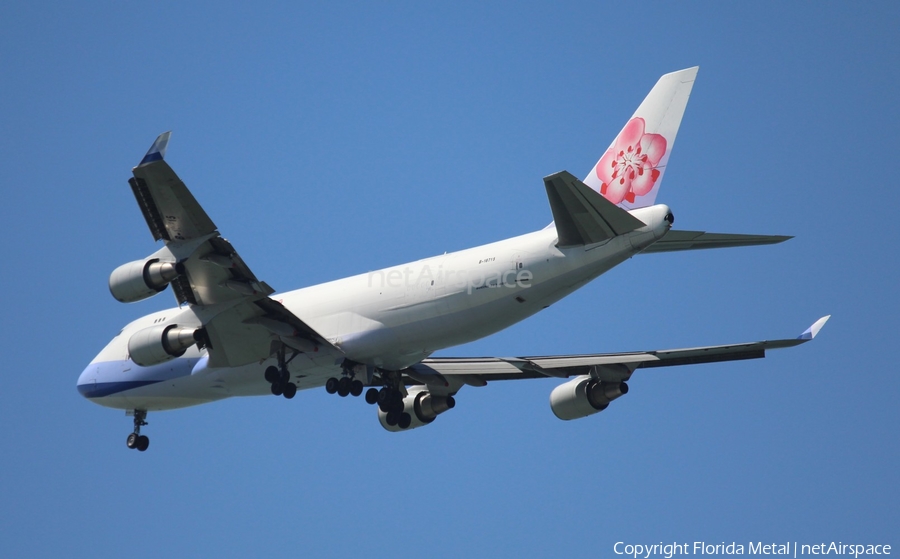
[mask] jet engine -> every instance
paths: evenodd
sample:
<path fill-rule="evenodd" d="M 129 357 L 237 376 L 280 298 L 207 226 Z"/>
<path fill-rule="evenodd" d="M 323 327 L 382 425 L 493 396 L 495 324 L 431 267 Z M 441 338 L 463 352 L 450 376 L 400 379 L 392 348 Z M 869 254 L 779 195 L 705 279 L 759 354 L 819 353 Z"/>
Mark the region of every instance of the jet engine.
<path fill-rule="evenodd" d="M 610 382 L 598 381 L 587 375 L 578 377 L 555 388 L 550 395 L 550 405 L 553 412 L 557 417 L 563 420 L 569 420 L 581 418 L 597 413 L 606 409 L 611 401 L 627 393 L 629 388 L 625 382 Z"/>
<path fill-rule="evenodd" d="M 158 325 L 143 329 L 132 335 L 128 342 L 128 350 L 131 360 L 138 365 L 146 367 L 161 363 L 183 355 L 187 349 L 202 339 L 203 335 L 203 329 L 192 327 L 180 327 L 176 324 Z"/>
<path fill-rule="evenodd" d="M 415 387 L 410 389 L 408 394 L 403 400 L 403 412 L 385 412 L 378 408 L 378 417 L 381 424 L 387 431 L 396 432 L 416 428 L 431 423 L 440 414 L 455 406 L 455 399 L 451 396 L 443 396 L 433 395 L 425 387 Z M 388 419 L 389 413 L 398 413 L 397 419 L 389 422 Z M 409 417 L 409 423 L 404 427 L 404 416 Z"/>
<path fill-rule="evenodd" d="M 165 289 L 168 284 L 178 276 L 178 264 L 170 262 L 162 262 L 154 258 L 148 258 L 131 262 L 118 267 L 111 274 L 109 280 L 109 288 L 114 298 L 121 302 L 129 303 L 139 301 L 157 294 Z"/>

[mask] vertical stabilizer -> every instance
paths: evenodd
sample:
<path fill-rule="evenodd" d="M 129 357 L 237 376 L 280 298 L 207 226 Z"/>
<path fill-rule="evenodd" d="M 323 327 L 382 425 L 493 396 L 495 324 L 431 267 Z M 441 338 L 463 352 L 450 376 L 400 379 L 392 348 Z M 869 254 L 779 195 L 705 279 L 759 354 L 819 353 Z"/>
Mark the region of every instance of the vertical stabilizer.
<path fill-rule="evenodd" d="M 653 205 L 677 134 L 699 66 L 663 75 L 583 182 L 606 197 L 609 201 L 626 209 L 634 209 Z"/>

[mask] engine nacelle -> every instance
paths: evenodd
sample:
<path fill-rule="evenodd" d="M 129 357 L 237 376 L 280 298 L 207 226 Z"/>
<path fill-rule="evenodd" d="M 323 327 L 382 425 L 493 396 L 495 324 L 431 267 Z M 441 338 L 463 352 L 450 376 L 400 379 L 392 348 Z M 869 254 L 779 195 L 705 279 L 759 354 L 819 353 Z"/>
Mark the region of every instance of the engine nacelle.
<path fill-rule="evenodd" d="M 611 401 L 627 393 L 629 388 L 625 382 L 600 382 L 587 375 L 578 377 L 555 388 L 550 395 L 550 405 L 553 412 L 557 417 L 563 420 L 577 419 L 603 411 Z"/>
<path fill-rule="evenodd" d="M 132 335 L 128 342 L 128 350 L 131 360 L 138 365 L 146 367 L 161 363 L 183 355 L 187 349 L 202 339 L 202 329 L 191 327 L 180 327 L 174 323 L 170 325 L 158 325 L 143 329 Z"/>
<path fill-rule="evenodd" d="M 423 387 L 410 388 L 408 395 L 403 399 L 404 407 L 403 413 L 409 414 L 411 420 L 409 425 L 404 428 L 396 423 L 392 425 L 387 422 L 388 414 L 378 408 L 378 416 L 381 424 L 387 431 L 396 432 L 412 429 L 426 425 L 434 421 L 437 416 L 455 406 L 455 399 L 451 396 L 441 396 L 433 395 Z"/>
<path fill-rule="evenodd" d="M 127 303 L 139 301 L 157 294 L 165 289 L 168 284 L 178 276 L 177 264 L 170 262 L 161 262 L 155 257 L 131 262 L 118 267 L 111 274 L 109 280 L 109 288 L 111 293 L 118 301 Z"/>

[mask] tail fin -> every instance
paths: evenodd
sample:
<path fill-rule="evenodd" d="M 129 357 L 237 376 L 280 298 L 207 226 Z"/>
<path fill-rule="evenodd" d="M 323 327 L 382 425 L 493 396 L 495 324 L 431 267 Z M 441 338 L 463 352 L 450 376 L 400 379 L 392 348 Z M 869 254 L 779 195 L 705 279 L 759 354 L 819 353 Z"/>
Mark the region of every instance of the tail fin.
<path fill-rule="evenodd" d="M 653 205 L 680 125 L 699 66 L 663 75 L 658 81 L 605 153 L 597 163 L 583 182 L 606 197 L 609 201 L 626 209 L 633 209 Z"/>

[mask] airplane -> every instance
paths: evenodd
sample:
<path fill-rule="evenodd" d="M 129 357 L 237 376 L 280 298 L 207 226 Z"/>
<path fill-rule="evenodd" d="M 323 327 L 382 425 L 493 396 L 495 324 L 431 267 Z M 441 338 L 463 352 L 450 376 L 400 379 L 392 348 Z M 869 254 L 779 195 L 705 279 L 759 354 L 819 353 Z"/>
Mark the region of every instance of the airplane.
<path fill-rule="evenodd" d="M 831 315 L 819 319 L 797 338 L 680 349 L 597 354 L 508 357 L 431 357 L 435 352 L 496 333 L 548 307 L 634 255 L 678 251 L 781 243 L 791 236 L 723 234 L 673 229 L 673 212 L 655 201 L 698 70 L 698 66 L 663 75 L 583 181 L 563 170 L 543 178 L 554 222 L 537 231 L 480 246 L 279 294 L 256 277 L 164 159 L 171 132 L 161 134 L 134 170 L 128 182 L 154 239 L 165 244 L 150 256 L 120 266 L 110 274 L 109 289 L 116 300 L 128 303 L 148 299 L 170 286 L 179 305 L 136 319 L 121 330 L 84 369 L 76 383 L 80 394 L 95 404 L 125 410 L 135 426 L 126 439 L 127 448 L 147 451 L 150 438 L 140 433 L 149 412 L 175 409 L 240 396 L 273 395 L 292 399 L 298 391 L 322 387 L 330 394 L 361 396 L 377 409 L 378 422 L 389 431 L 402 431 L 425 426 L 453 407 L 462 386 L 481 387 L 493 381 L 554 377 L 565 381 L 550 392 L 550 409 L 562 421 L 598 414 L 629 390 L 627 382 L 637 369 L 760 358 L 770 349 L 793 347 L 813 339 Z"/>

